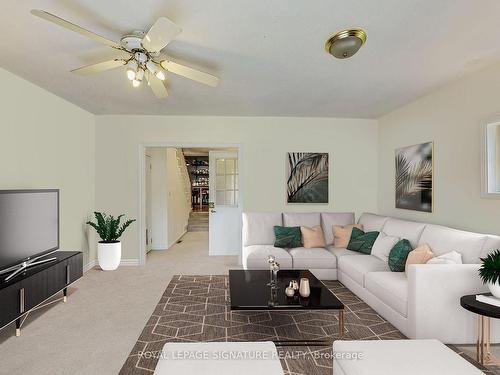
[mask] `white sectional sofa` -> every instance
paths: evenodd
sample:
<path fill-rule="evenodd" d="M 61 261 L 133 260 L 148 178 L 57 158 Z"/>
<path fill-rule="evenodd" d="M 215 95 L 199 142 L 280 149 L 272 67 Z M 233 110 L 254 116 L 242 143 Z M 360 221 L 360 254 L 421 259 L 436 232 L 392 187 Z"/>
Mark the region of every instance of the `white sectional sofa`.
<path fill-rule="evenodd" d="M 462 295 L 488 291 L 478 277 L 479 258 L 500 247 L 500 237 L 467 232 L 436 225 L 409 221 L 367 213 L 363 214 L 358 221 L 366 231 L 377 231 L 409 240 L 413 247 L 427 243 L 437 256 L 452 251 L 460 252 L 464 265 L 434 264 L 411 265 L 406 272 L 391 272 L 387 263 L 372 255 L 367 255 L 334 246 L 332 226 L 354 224 L 354 213 L 243 213 L 243 234 L 242 261 L 244 269 L 267 269 L 267 256 L 273 254 L 283 269 L 310 269 L 320 280 L 338 280 L 409 338 L 418 339 L 437 339 L 445 343 L 473 343 L 476 339 L 476 324 L 475 315 L 463 309 L 458 302 Z M 325 234 L 326 248 L 308 249 L 304 248 L 286 249 L 274 247 L 274 225 L 311 227 L 320 224 Z M 492 321 L 492 342 L 500 342 L 500 325 Z"/>

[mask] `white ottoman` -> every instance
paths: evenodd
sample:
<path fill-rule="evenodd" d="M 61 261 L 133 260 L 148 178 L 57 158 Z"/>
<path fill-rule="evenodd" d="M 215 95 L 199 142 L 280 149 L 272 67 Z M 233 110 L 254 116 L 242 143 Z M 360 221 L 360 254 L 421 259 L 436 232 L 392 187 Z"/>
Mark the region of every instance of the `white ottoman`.
<path fill-rule="evenodd" d="M 333 370 L 333 375 L 398 375 L 402 374 L 409 375 L 442 375 L 446 374 L 461 375 L 484 375 L 482 372 L 456 353 L 437 340 L 375 340 L 371 341 L 335 341 L 333 348 L 334 355 Z M 361 353 L 362 357 L 358 359 L 348 359 L 355 353 Z"/>
<path fill-rule="evenodd" d="M 284 375 L 275 345 L 271 342 L 205 342 L 203 343 L 166 343 L 162 349 L 162 353 L 153 375 L 166 375 L 175 374 L 188 375 L 192 374 L 201 375 L 251 375 L 259 374 Z"/>

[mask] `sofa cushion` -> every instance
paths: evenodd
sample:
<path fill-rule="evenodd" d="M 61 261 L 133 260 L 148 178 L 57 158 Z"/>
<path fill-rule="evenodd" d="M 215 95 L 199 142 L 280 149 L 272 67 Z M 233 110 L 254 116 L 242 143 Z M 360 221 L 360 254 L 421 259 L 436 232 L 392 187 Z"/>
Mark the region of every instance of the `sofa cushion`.
<path fill-rule="evenodd" d="M 333 246 L 328 246 L 327 249 L 330 253 L 334 254 L 337 258 L 337 262 L 341 256 L 350 255 L 364 255 L 361 253 L 357 252 L 349 250 L 348 250 L 345 248 L 341 248 Z"/>
<path fill-rule="evenodd" d="M 305 227 L 301 226 L 300 229 L 302 236 L 303 246 L 306 248 L 322 248 L 326 247 L 325 239 L 324 236 L 323 231 L 321 226 L 316 226 L 312 228 Z"/>
<path fill-rule="evenodd" d="M 247 212 L 243 214 L 243 223 L 242 232 L 243 246 L 258 245 L 273 245 L 275 238 L 273 227 L 277 225 L 279 226 L 283 225 L 282 214 L 280 213 L 253 213 Z"/>
<path fill-rule="evenodd" d="M 455 251 L 453 251 L 448 253 L 429 259 L 426 264 L 461 264 L 463 263 L 461 254 Z"/>
<path fill-rule="evenodd" d="M 363 226 L 360 224 L 353 224 L 351 225 L 342 226 L 338 225 L 333 225 L 332 228 L 334 239 L 333 245 L 340 248 L 345 248 L 348 246 L 352 233 L 352 229 L 355 227 L 363 231 Z"/>
<path fill-rule="evenodd" d="M 407 316 L 408 296 L 408 282 L 405 273 L 395 272 L 370 272 L 365 275 L 365 288 L 390 307 L 405 317 Z"/>
<path fill-rule="evenodd" d="M 405 266 L 405 272 L 408 273 L 408 269 L 409 265 L 416 264 L 426 264 L 430 259 L 434 257 L 434 254 L 430 248 L 427 244 L 424 244 L 419 246 L 415 249 L 411 251 L 408 255 Z"/>
<path fill-rule="evenodd" d="M 400 239 L 400 237 L 388 235 L 381 231 L 378 236 L 373 245 L 371 255 L 375 256 L 384 262 L 388 262 L 388 259 L 390 252 L 392 249 Z"/>
<path fill-rule="evenodd" d="M 281 248 L 277 248 L 271 245 L 250 245 L 252 246 L 243 247 L 242 254 L 242 261 L 244 269 L 269 269 L 269 265 L 267 260 L 269 255 L 273 255 L 279 264 L 281 269 L 292 269 L 293 264 L 291 256 L 287 250 Z"/>
<path fill-rule="evenodd" d="M 365 232 L 359 229 L 354 227 L 352 230 L 351 238 L 347 247 L 347 249 L 360 252 L 366 254 L 371 254 L 372 247 L 380 232 L 375 231 L 369 232 Z"/>
<path fill-rule="evenodd" d="M 415 248 L 418 246 L 418 242 L 421 235 L 426 225 L 425 223 L 421 223 L 417 222 L 402 220 L 394 218 L 388 218 L 384 225 L 383 230 L 387 235 L 408 239 L 412 246 Z"/>
<path fill-rule="evenodd" d="M 338 260 L 338 270 L 348 276 L 359 284 L 360 286 L 365 287 L 365 280 L 364 276 L 369 272 L 384 271 L 389 271 L 388 264 L 375 257 L 371 255 L 366 255 L 352 256 L 341 256 Z"/>
<path fill-rule="evenodd" d="M 396 272 L 404 272 L 405 270 L 406 261 L 410 252 L 412 251 L 412 247 L 410 243 L 407 239 L 402 239 L 391 249 L 388 260 L 389 267 L 391 271 Z"/>
<path fill-rule="evenodd" d="M 299 248 L 290 249 L 289 252 L 293 260 L 293 269 L 335 269 L 337 266 L 337 261 L 336 257 L 324 248 L 311 248 L 297 247 Z"/>
<path fill-rule="evenodd" d="M 438 256 L 452 251 L 456 251 L 462 254 L 463 263 L 476 264 L 480 263 L 479 257 L 483 248 L 487 236 L 485 235 L 453 229 L 436 225 L 427 225 L 425 228 L 419 241 L 419 245 L 426 243 L 430 246 L 431 250 Z"/>
<path fill-rule="evenodd" d="M 298 226 L 313 227 L 321 224 L 321 218 L 320 213 L 283 213 L 283 226 Z"/>
<path fill-rule="evenodd" d="M 332 229 L 333 225 L 337 225 L 344 226 L 356 223 L 355 222 L 355 217 L 354 213 L 321 213 L 321 223 L 323 230 L 325 238 L 326 244 L 328 246 L 334 244 L 334 238 Z"/>
<path fill-rule="evenodd" d="M 363 225 L 365 231 L 382 231 L 383 228 L 385 223 L 388 219 L 388 217 L 378 215 L 370 213 L 363 213 L 360 218 L 359 217 L 358 223 Z"/>
<path fill-rule="evenodd" d="M 480 256 L 482 258 L 486 257 L 489 253 L 497 249 L 500 249 L 500 236 L 488 235 L 483 246 Z"/>
<path fill-rule="evenodd" d="M 292 227 L 274 226 L 275 239 L 274 244 L 275 247 L 283 248 L 287 248 L 302 247 L 302 237 L 300 227 Z"/>

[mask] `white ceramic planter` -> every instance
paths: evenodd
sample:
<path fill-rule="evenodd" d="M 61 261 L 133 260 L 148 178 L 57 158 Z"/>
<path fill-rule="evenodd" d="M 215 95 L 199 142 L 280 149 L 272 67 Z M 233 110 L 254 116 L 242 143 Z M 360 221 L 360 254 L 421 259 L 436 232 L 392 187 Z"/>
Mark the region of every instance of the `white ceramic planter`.
<path fill-rule="evenodd" d="M 487 285 L 489 289 L 493 296 L 500 299 L 500 284 L 495 284 L 488 282 Z"/>
<path fill-rule="evenodd" d="M 101 269 L 106 271 L 115 270 L 117 269 L 120 263 L 121 259 L 121 242 L 110 243 L 106 243 L 98 242 L 98 262 Z"/>

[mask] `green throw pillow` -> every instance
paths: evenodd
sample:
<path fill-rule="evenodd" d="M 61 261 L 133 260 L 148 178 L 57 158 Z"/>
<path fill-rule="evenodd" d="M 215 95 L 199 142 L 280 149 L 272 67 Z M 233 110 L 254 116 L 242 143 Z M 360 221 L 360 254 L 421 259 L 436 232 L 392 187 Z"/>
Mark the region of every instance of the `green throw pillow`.
<path fill-rule="evenodd" d="M 347 249 L 350 250 L 360 252 L 366 254 L 371 254 L 372 247 L 379 234 L 379 231 L 365 232 L 355 227 L 352 230 L 351 237 Z"/>
<path fill-rule="evenodd" d="M 302 243 L 301 232 L 300 227 L 290 227 L 274 226 L 275 240 L 274 246 L 282 248 L 291 248 L 302 247 Z"/>
<path fill-rule="evenodd" d="M 394 245 L 390 252 L 388 260 L 388 264 L 391 271 L 396 272 L 405 272 L 405 266 L 408 255 L 413 249 L 409 241 L 405 239 L 402 239 Z"/>

